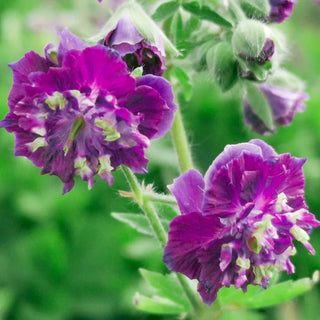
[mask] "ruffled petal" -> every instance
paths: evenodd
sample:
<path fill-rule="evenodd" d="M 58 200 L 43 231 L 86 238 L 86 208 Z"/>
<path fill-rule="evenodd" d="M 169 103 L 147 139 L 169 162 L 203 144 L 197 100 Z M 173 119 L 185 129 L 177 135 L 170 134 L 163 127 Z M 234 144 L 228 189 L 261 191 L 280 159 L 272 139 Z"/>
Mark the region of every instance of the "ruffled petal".
<path fill-rule="evenodd" d="M 168 186 L 168 188 L 175 197 L 177 201 L 179 207 L 182 214 L 187 214 L 197 212 L 201 212 L 202 205 L 205 185 L 204 180 L 200 172 L 196 171 L 198 170 L 191 169 L 180 176 L 179 178 L 175 179 L 173 184 Z"/>

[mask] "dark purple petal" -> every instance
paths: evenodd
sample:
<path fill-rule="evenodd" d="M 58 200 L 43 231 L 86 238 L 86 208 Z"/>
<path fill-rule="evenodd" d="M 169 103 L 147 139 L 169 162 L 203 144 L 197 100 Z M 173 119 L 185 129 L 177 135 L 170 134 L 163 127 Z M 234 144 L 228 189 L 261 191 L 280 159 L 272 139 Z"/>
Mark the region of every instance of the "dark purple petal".
<path fill-rule="evenodd" d="M 261 85 L 260 88 L 261 92 L 265 95 L 272 110 L 273 111 L 274 121 L 276 125 L 286 126 L 290 125 L 296 112 L 301 112 L 305 111 L 305 106 L 304 101 L 308 100 L 308 96 L 305 92 L 299 91 L 293 91 L 279 87 L 267 85 Z"/>
<path fill-rule="evenodd" d="M 291 16 L 293 12 L 293 6 L 298 2 L 294 0 L 269 0 L 271 6 L 271 10 L 269 18 L 269 21 L 272 22 L 280 23 Z"/>
<path fill-rule="evenodd" d="M 13 86 L 9 94 L 8 99 L 8 104 L 11 111 L 14 107 L 25 95 L 24 84 L 30 84 L 29 75 L 35 72 L 41 71 L 42 72 L 47 72 L 49 68 L 48 62 L 38 54 L 32 51 L 26 53 L 24 57 L 18 61 L 9 65 L 12 70 L 13 74 Z"/>
<path fill-rule="evenodd" d="M 159 139 L 169 131 L 173 123 L 176 111 L 178 107 L 174 102 L 174 97 L 171 85 L 167 80 L 161 77 L 152 75 L 145 75 L 137 80 L 138 86 L 148 86 L 154 89 L 159 93 L 161 97 L 166 103 L 166 104 L 169 109 L 165 111 L 161 121 L 158 125 L 157 129 L 157 133 L 151 139 Z"/>
<path fill-rule="evenodd" d="M 209 246 L 210 242 L 217 236 L 220 231 L 219 227 L 220 225 L 218 220 L 213 217 L 205 217 L 200 214 L 202 213 L 192 213 L 174 218 L 170 224 L 169 240 L 167 246 L 165 247 L 163 260 L 171 271 L 181 272 L 188 276 L 191 280 L 200 277 L 201 265 L 198 261 L 198 251 L 203 248 L 204 249 Z"/>
<path fill-rule="evenodd" d="M 230 161 L 235 158 L 239 158 L 244 154 L 242 153 L 246 152 L 254 154 L 261 154 L 262 152 L 260 147 L 254 144 L 246 143 L 240 143 L 242 144 L 232 145 L 227 145 L 224 150 L 213 162 L 209 168 L 205 176 L 206 185 L 210 184 L 210 179 L 214 179 L 212 178 L 219 172 L 220 168 L 224 166 Z"/>
<path fill-rule="evenodd" d="M 294 91 L 279 87 L 271 85 L 263 84 L 265 85 L 259 85 L 259 89 L 265 97 L 268 103 L 272 113 L 273 121 L 274 126 L 280 125 L 281 126 L 286 126 L 290 125 L 296 113 L 305 111 L 305 106 L 304 101 L 308 100 L 308 96 L 305 92 L 301 91 Z M 243 107 L 245 122 L 254 131 L 260 134 L 267 135 L 272 133 L 277 129 L 270 130 L 254 111 L 252 107 L 246 98 L 243 102 Z"/>
<path fill-rule="evenodd" d="M 140 42 L 145 38 L 139 33 L 129 17 L 123 16 L 119 21 L 115 29 L 108 34 L 105 41 L 108 45 L 115 48 L 119 52 L 121 56 L 131 53 L 135 52 L 140 46 Z"/>
<path fill-rule="evenodd" d="M 175 197 L 179 206 L 181 214 L 187 214 L 197 212 L 201 212 L 205 184 L 201 173 L 196 170 L 192 169 L 183 174 L 179 178 L 175 179 L 173 184 L 168 186 L 168 188 Z"/>
<path fill-rule="evenodd" d="M 57 59 L 59 64 L 62 65 L 63 61 L 64 58 L 67 53 L 72 50 L 77 50 L 81 51 L 89 46 L 85 43 L 79 38 L 66 29 L 61 32 L 57 32 L 60 37 L 60 43 L 58 49 L 57 55 Z"/>

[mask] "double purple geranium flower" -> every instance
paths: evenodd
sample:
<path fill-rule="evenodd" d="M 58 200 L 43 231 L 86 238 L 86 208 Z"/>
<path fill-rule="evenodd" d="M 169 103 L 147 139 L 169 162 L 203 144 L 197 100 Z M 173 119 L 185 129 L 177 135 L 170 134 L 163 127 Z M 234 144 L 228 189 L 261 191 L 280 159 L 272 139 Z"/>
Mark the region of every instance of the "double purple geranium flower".
<path fill-rule="evenodd" d="M 152 75 L 143 76 L 137 79 L 130 75 L 126 65 L 118 52 L 101 45 L 89 47 L 78 38 L 65 30 L 61 35 L 61 41 L 57 52 L 52 44 L 45 48 L 45 58 L 32 51 L 28 53 L 19 61 L 10 65 L 13 72 L 13 84 L 8 100 L 10 111 L 0 125 L 16 135 L 15 148 L 15 155 L 27 157 L 37 166 L 42 168 L 41 174 L 48 173 L 59 177 L 64 183 L 64 194 L 73 188 L 75 175 L 80 175 L 83 180 L 88 181 L 89 189 L 94 184 L 93 176 L 97 175 L 111 184 L 113 180 L 111 172 L 123 163 L 137 173 L 145 173 L 148 160 L 144 157 L 144 150 L 150 145 L 150 140 L 160 138 L 170 129 L 177 106 L 174 104 L 171 86 L 165 79 Z"/>
<path fill-rule="evenodd" d="M 248 143 L 227 146 L 212 164 L 204 177 L 196 170 L 190 170 L 177 179 L 169 188 L 177 200 L 182 215 L 175 218 L 170 225 L 169 240 L 164 252 L 164 261 L 170 270 L 183 273 L 190 278 L 199 280 L 198 290 L 206 304 L 210 305 L 216 299 L 219 288 L 233 286 L 246 290 L 248 284 L 259 285 L 266 288 L 274 270 L 283 270 L 293 274 L 294 267 L 289 258 L 296 253 L 293 240 L 299 240 L 312 254 L 316 254 L 308 239 L 313 227 L 318 227 L 320 223 L 308 210 L 304 197 L 304 179 L 302 167 L 306 160 L 293 157 L 288 154 L 279 155 L 269 146 L 261 140 L 252 140 Z"/>

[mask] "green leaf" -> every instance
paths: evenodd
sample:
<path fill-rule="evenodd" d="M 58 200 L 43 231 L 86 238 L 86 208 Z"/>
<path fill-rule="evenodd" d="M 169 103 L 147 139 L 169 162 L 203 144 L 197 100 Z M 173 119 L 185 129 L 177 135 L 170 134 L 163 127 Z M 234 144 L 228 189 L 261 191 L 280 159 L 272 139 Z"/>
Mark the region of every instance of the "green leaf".
<path fill-rule="evenodd" d="M 272 131 L 274 128 L 273 121 L 273 117 L 271 109 L 264 95 L 263 94 L 256 86 L 249 82 L 247 82 L 246 85 L 246 99 L 248 100 L 249 104 L 254 112 L 264 123 L 267 127 L 269 129 Z"/>
<path fill-rule="evenodd" d="M 149 271 L 144 269 L 139 270 L 143 277 L 156 291 L 157 295 L 170 300 L 178 304 L 180 304 L 187 308 L 189 307 L 189 303 L 186 296 L 182 292 L 181 286 L 177 279 L 175 274 L 172 273 L 164 275 L 156 272 Z"/>
<path fill-rule="evenodd" d="M 186 312 L 185 308 L 182 306 L 171 301 L 170 300 L 155 296 L 155 297 L 151 298 L 138 294 L 137 293 L 134 299 L 134 303 L 137 309 L 141 311 L 148 312 L 148 313 L 162 315 L 160 314 L 175 315 L 180 314 Z"/>
<path fill-rule="evenodd" d="M 139 232 L 143 234 L 149 235 L 153 236 L 154 234 L 152 229 L 147 219 L 144 215 L 136 213 L 111 213 L 111 216 L 119 221 L 123 222 Z"/>
<path fill-rule="evenodd" d="M 166 204 L 160 203 L 154 203 L 154 204 L 161 219 L 162 220 L 166 220 L 170 221 L 180 214 L 171 206 Z"/>
<path fill-rule="evenodd" d="M 238 307 L 244 307 L 250 309 L 255 309 L 269 307 L 283 302 L 294 298 L 309 291 L 313 286 L 315 282 L 311 279 L 307 278 L 305 278 L 295 281 L 287 281 L 271 286 L 266 290 L 258 286 L 249 286 L 247 294 L 242 292 L 244 291 L 235 289 L 234 287 L 230 288 L 224 288 L 220 290 L 218 295 L 219 301 L 222 306 L 231 305 Z"/>
<path fill-rule="evenodd" d="M 189 38 L 191 33 L 195 31 L 200 28 L 201 24 L 201 20 L 196 17 L 192 15 L 191 15 L 189 19 L 187 21 L 184 29 L 185 35 Z"/>
<path fill-rule="evenodd" d="M 192 94 L 192 86 L 188 75 L 182 68 L 175 66 L 171 69 L 171 76 L 177 79 L 183 90 L 186 100 L 188 100 L 191 98 Z"/>
<path fill-rule="evenodd" d="M 152 17 L 155 21 L 159 21 L 167 19 L 171 17 L 178 9 L 180 5 L 175 1 L 170 1 L 162 4 L 158 7 Z"/>
<path fill-rule="evenodd" d="M 149 271 L 144 269 L 140 269 L 140 272 L 145 280 L 146 280 L 155 291 L 155 295 L 151 298 L 143 296 L 137 295 L 135 301 L 136 306 L 139 310 L 146 311 L 151 313 L 168 314 L 179 314 L 184 312 L 188 312 L 192 309 L 187 298 L 183 292 L 181 287 L 177 279 L 175 274 L 171 273 L 166 275 L 163 275 L 159 273 Z"/>
<path fill-rule="evenodd" d="M 132 228 L 141 233 L 147 235 L 154 236 L 154 233 L 152 228 L 148 220 L 144 215 L 137 213 L 114 213 L 114 212 L 110 215 L 117 220 L 122 222 L 128 225 Z M 165 219 L 161 219 L 161 222 L 166 231 L 168 231 L 170 221 L 169 221 Z"/>
<path fill-rule="evenodd" d="M 180 11 L 177 11 L 174 15 L 172 20 L 171 27 L 171 31 L 174 42 L 178 47 L 179 49 L 179 43 L 182 43 L 184 38 L 184 28 L 183 23 L 182 16 Z"/>
<path fill-rule="evenodd" d="M 201 6 L 201 8 L 199 4 L 196 0 L 192 2 L 183 4 L 183 8 L 187 11 L 188 11 L 195 15 L 201 19 L 210 21 L 220 26 L 227 28 L 232 28 L 233 26 L 230 22 L 217 13 L 207 6 Z"/>
<path fill-rule="evenodd" d="M 236 82 L 238 78 L 238 63 L 234 55 L 232 47 L 228 43 L 222 42 L 208 50 L 206 58 L 208 67 L 210 71 L 213 75 L 214 79 L 219 85 L 222 91 L 226 91 L 232 88 Z"/>
<path fill-rule="evenodd" d="M 241 3 L 241 7 L 246 14 L 248 18 L 256 18 L 260 19 L 269 16 L 270 12 L 270 2 L 267 0 L 241 0 L 240 5 Z"/>

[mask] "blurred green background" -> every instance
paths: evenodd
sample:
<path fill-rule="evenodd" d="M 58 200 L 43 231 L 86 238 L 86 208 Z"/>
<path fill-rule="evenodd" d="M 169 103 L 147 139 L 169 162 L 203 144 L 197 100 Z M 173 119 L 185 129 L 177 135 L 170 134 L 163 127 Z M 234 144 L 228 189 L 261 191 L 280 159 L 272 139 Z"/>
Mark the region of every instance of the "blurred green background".
<path fill-rule="evenodd" d="M 115 183 L 111 188 L 104 182 L 98 180 L 91 191 L 87 191 L 87 184 L 78 179 L 72 192 L 62 196 L 62 184 L 57 177 L 39 175 L 40 169 L 35 167 L 26 159 L 13 157 L 14 136 L 1 129 L 0 139 L 0 319 L 31 320 L 162 319 L 137 312 L 131 303 L 135 292 L 147 290 L 138 272 L 139 267 L 157 271 L 166 271 L 161 261 L 162 254 L 156 243 L 151 239 L 143 237 L 111 217 L 110 212 L 133 212 L 138 210 L 131 202 L 118 196 L 118 190 L 128 190 L 121 172 L 115 172 Z M 309 158 L 305 166 L 306 184 L 306 197 L 311 211 L 320 217 L 320 61 L 320 8 L 312 1 L 302 1 L 296 6 L 294 16 L 279 27 L 288 37 L 290 59 L 286 64 L 287 68 L 305 80 L 307 91 L 310 96 L 305 113 L 296 116 L 291 127 L 278 129 L 278 134 L 263 138 L 281 153 L 289 152 L 295 156 Z M 2 120 L 8 111 L 6 99 L 11 86 L 12 76 L 7 64 L 21 58 L 26 51 L 33 50 L 42 53 L 44 46 L 50 42 L 59 43 L 54 31 L 67 26 L 78 35 L 85 37 L 94 34 L 110 14 L 106 0 L 101 5 L 95 0 L 12 0 L 0 2 L 0 116 Z M 230 94 L 222 96 L 206 74 L 200 74 L 194 78 L 194 93 L 190 101 L 181 107 L 197 166 L 204 173 L 213 160 L 223 149 L 226 144 L 242 142 L 259 136 L 250 132 L 243 124 L 240 100 Z M 312 292 L 292 302 L 254 313 L 239 312 L 226 314 L 223 319 L 272 320 L 296 319 L 315 320 L 319 319 L 320 286 L 316 286 Z M 154 142 L 148 153 L 150 159 L 149 174 L 140 178 L 149 183 L 154 182 L 158 191 L 166 191 L 166 187 L 178 174 L 174 152 L 169 135 L 160 141 Z M 293 259 L 297 273 L 290 278 L 310 277 L 314 271 L 320 269 L 320 255 L 313 257 L 298 243 L 298 253 Z M 312 244 L 320 254 L 320 230 L 312 233 Z M 153 2 L 144 0 L 145 5 Z"/>

